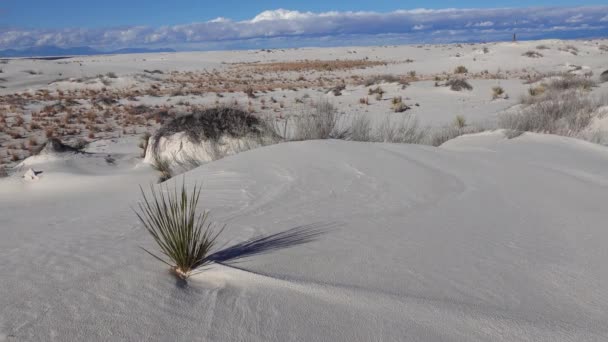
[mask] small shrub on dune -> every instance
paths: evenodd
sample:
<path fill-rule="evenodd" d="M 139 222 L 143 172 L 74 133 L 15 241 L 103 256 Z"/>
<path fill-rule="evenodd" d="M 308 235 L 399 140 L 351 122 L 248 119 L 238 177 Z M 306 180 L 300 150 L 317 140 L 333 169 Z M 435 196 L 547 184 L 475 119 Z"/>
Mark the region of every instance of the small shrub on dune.
<path fill-rule="evenodd" d="M 530 50 L 523 53 L 522 56 L 528 57 L 531 58 L 539 58 L 543 57 L 543 54 L 539 53 L 540 52 Z"/>
<path fill-rule="evenodd" d="M 217 239 L 224 229 L 217 230 L 208 220 L 208 212 L 198 213 L 197 208 L 201 192 L 201 188 L 197 184 L 189 194 L 183 181 L 180 191 L 177 185 L 173 191 L 162 187 L 157 191 L 152 185 L 148 197 L 141 188 L 143 200 L 139 205 L 136 215 L 153 238 L 161 252 L 156 253 L 143 249 L 150 255 L 169 266 L 178 277 L 186 279 L 202 267 L 210 263 L 209 257 L 216 244 Z"/>
<path fill-rule="evenodd" d="M 451 79 L 445 83 L 445 86 L 449 86 L 451 90 L 456 91 L 468 90 L 472 90 L 474 88 L 464 79 Z"/>
<path fill-rule="evenodd" d="M 454 125 L 458 128 L 464 128 L 466 125 L 466 121 L 465 117 L 461 115 L 457 115 L 454 120 Z"/>
<path fill-rule="evenodd" d="M 293 140 L 309 140 L 322 139 L 337 138 L 340 134 L 336 131 L 338 123 L 338 114 L 334 106 L 330 102 L 323 100 L 314 105 L 312 113 L 308 113 L 295 117 L 294 124 L 294 135 Z"/>
<path fill-rule="evenodd" d="M 497 99 L 503 97 L 505 94 L 505 92 L 503 88 L 499 86 L 496 86 L 492 88 L 493 95 L 492 96 L 493 99 Z"/>
<path fill-rule="evenodd" d="M 172 176 L 171 164 L 169 160 L 161 157 L 157 154 L 154 154 L 154 159 L 152 165 L 153 168 L 160 173 L 159 179 L 159 183 L 162 183 L 171 178 Z"/>
<path fill-rule="evenodd" d="M 572 90 L 562 91 L 551 89 L 540 95 L 526 98 L 522 101 L 525 106 L 517 112 L 506 114 L 499 119 L 499 127 L 513 130 L 555 134 L 567 136 L 575 136 L 587 127 L 600 107 L 608 105 L 608 99 L 604 98 L 594 98 L 585 93 L 580 90 Z"/>
<path fill-rule="evenodd" d="M 427 130 L 420 127 L 418 120 L 414 117 L 409 116 L 403 119 L 399 122 L 394 122 L 387 116 L 383 122 L 377 127 L 374 133 L 374 141 L 396 143 L 419 144 L 423 144 L 427 135 Z"/>
<path fill-rule="evenodd" d="M 529 95 L 533 97 L 543 94 L 545 91 L 545 87 L 544 85 L 540 85 L 538 86 L 532 87 L 528 89 L 528 91 Z"/>
<path fill-rule="evenodd" d="M 192 113 L 181 115 L 163 125 L 153 136 L 153 150 L 158 152 L 158 147 L 160 142 L 160 138 L 172 135 L 176 133 L 184 132 L 190 141 L 197 143 L 208 140 L 216 141 L 223 136 L 228 136 L 234 138 L 240 138 L 249 137 L 262 140 L 267 139 L 275 139 L 277 137 L 272 128 L 268 126 L 267 122 L 245 111 L 235 107 L 218 107 L 202 110 L 198 110 Z"/>
<path fill-rule="evenodd" d="M 455 74 L 464 74 L 468 73 L 468 69 L 464 66 L 461 65 L 461 66 L 456 67 L 454 71 Z"/>
<path fill-rule="evenodd" d="M 360 114 L 353 118 L 349 132 L 349 140 L 356 141 L 360 141 L 367 142 L 372 141 L 371 130 L 371 121 L 366 115 Z"/>
<path fill-rule="evenodd" d="M 562 91 L 574 89 L 589 90 L 597 85 L 593 80 L 591 80 L 583 77 L 566 75 L 568 76 L 561 77 L 554 79 L 547 83 L 547 88 L 554 90 Z"/>
<path fill-rule="evenodd" d="M 398 83 L 404 85 L 408 84 L 407 83 L 407 82 L 399 77 L 389 74 L 385 74 L 381 75 L 377 75 L 371 76 L 364 81 L 364 85 L 367 87 L 377 84 L 382 83 Z"/>

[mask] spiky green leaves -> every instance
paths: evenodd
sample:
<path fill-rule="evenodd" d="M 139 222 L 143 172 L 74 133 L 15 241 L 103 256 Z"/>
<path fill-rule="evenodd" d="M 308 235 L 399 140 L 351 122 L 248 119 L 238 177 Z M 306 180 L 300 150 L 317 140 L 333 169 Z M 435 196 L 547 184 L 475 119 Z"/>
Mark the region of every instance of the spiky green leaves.
<path fill-rule="evenodd" d="M 191 193 L 186 190 L 185 181 L 183 181 L 180 191 L 176 185 L 172 192 L 166 185 L 158 190 L 151 185 L 149 196 L 141 189 L 143 201 L 139 203 L 139 210 L 134 211 L 148 232 L 152 235 L 160 250 L 160 255 L 141 248 L 160 261 L 171 267 L 177 275 L 185 279 L 197 269 L 210 263 L 208 257 L 223 229 L 215 230 L 212 223 L 208 223 L 208 212 L 197 213 L 197 208 L 201 191 L 201 186 L 195 185 Z"/>

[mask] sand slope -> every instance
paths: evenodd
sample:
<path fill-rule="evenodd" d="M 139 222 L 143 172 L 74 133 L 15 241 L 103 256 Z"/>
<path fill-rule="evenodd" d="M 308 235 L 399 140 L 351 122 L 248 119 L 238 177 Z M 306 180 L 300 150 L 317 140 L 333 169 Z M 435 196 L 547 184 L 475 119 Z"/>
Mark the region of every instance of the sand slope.
<path fill-rule="evenodd" d="M 16 178 L 0 180 L 0 340 L 35 341 L 167 340 L 242 341 L 605 341 L 608 337 L 607 246 L 608 148 L 567 138 L 529 134 L 508 141 L 500 131 L 456 138 L 439 148 L 421 146 L 324 141 L 279 144 L 250 151 L 204 165 L 186 174 L 186 183 L 204 182 L 203 205 L 212 211 L 213 219 L 229 225 L 221 241 L 228 246 L 259 235 L 266 235 L 314 224 L 315 235 L 308 239 L 293 238 L 289 247 L 265 246 L 268 251 L 233 264 L 217 265 L 194 277 L 187 286 L 176 281 L 159 263 L 137 247 L 153 245 L 130 208 L 138 202 L 138 184 L 146 185 L 156 176 L 126 152 L 114 166 L 104 165 L 96 155 L 40 162 L 36 167 L 46 170 L 39 182 L 26 183 Z"/>

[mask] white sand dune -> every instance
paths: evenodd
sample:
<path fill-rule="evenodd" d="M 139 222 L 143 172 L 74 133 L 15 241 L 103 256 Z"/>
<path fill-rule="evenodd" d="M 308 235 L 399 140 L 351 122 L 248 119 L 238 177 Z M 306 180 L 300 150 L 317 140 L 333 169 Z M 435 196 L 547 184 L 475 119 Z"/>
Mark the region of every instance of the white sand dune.
<path fill-rule="evenodd" d="M 328 140 L 278 144 L 245 152 L 202 166 L 185 174 L 187 184 L 204 183 L 202 206 L 211 210 L 213 219 L 228 225 L 221 241 L 226 247 L 256 237 L 288 231 L 287 239 L 261 244 L 249 258 L 226 260 L 193 277 L 187 285 L 177 282 L 164 267 L 138 247 L 155 247 L 131 209 L 139 200 L 138 185 L 151 183 L 156 175 L 120 144 L 99 143 L 90 150 L 104 153 L 42 161 L 32 167 L 44 170 L 39 181 L 26 183 L 15 177 L 0 180 L 0 340 L 15 341 L 197 340 L 214 341 L 604 341 L 608 339 L 608 248 L 607 213 L 608 191 L 608 148 L 568 138 L 527 133 L 509 141 L 501 131 L 459 137 L 439 147 L 349 142 Z M 106 165 L 102 157 L 116 147 L 117 165 Z M 180 176 L 167 183 L 182 182 Z"/>

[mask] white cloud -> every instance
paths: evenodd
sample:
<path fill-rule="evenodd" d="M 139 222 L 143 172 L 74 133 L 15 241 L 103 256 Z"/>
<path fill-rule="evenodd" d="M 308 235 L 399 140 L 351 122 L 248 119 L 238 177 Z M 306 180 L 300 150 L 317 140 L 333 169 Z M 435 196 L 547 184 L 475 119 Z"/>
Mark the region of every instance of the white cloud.
<path fill-rule="evenodd" d="M 259 45 L 264 39 L 275 42 L 289 40 L 293 45 L 298 41 L 310 42 L 314 39 L 326 41 L 339 40 L 343 37 L 390 35 L 407 40 L 424 41 L 437 38 L 435 32 L 445 32 L 453 39 L 501 39 L 502 35 L 508 36 L 513 32 L 525 32 L 530 36 L 541 35 L 552 27 L 563 27 L 567 30 L 585 30 L 584 24 L 594 28 L 593 34 L 608 34 L 608 5 L 594 7 L 558 8 L 478 9 L 427 9 L 399 10 L 385 13 L 371 12 L 329 12 L 319 13 L 292 11 L 283 9 L 264 11 L 250 20 L 236 21 L 221 17 L 205 22 L 171 26 L 155 27 L 140 26 L 100 29 L 58 29 L 52 30 L 0 29 L 0 48 L 22 48 L 41 45 L 74 46 L 88 45 L 101 48 L 154 45 L 185 47 L 189 44 L 200 46 L 206 45 L 217 47 L 222 45 L 234 47 L 236 42 L 253 42 Z M 491 34 L 480 38 L 479 34 Z"/>
<path fill-rule="evenodd" d="M 578 14 L 566 19 L 567 24 L 568 23 L 578 23 L 583 21 L 584 20 L 584 16 L 582 14 Z"/>

